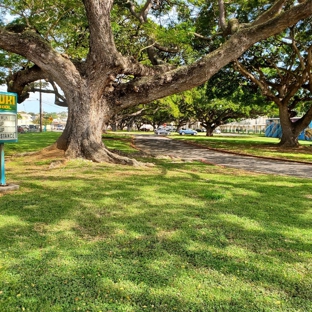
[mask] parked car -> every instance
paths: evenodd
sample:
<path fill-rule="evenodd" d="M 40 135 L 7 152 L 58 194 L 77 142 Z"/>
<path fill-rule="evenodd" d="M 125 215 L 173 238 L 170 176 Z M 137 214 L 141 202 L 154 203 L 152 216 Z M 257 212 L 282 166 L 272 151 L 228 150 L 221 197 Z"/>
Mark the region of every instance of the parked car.
<path fill-rule="evenodd" d="M 153 126 L 149 124 L 143 124 L 140 128 L 139 130 L 142 131 L 153 131 Z"/>
<path fill-rule="evenodd" d="M 27 131 L 26 127 L 25 130 L 22 126 L 18 126 L 17 129 L 18 133 L 23 133 L 27 132 Z"/>
<path fill-rule="evenodd" d="M 165 128 L 165 129 L 171 132 L 177 131 L 175 130 L 177 129 L 172 126 L 167 126 L 163 128 Z"/>
<path fill-rule="evenodd" d="M 196 131 L 192 129 L 181 129 L 179 132 L 180 135 L 197 135 L 197 131 Z"/>
<path fill-rule="evenodd" d="M 39 125 L 29 125 L 29 132 L 38 132 L 39 130 Z"/>
<path fill-rule="evenodd" d="M 220 129 L 216 129 L 215 128 L 214 133 L 219 134 L 221 133 L 221 130 Z"/>
<path fill-rule="evenodd" d="M 29 130 L 29 126 L 27 125 L 21 125 L 20 127 L 24 129 L 24 132 L 27 132 Z"/>
<path fill-rule="evenodd" d="M 59 130 L 64 130 L 64 126 L 60 124 L 56 126 L 56 129 Z"/>
<path fill-rule="evenodd" d="M 155 130 L 154 133 L 158 135 L 170 135 L 171 133 L 170 131 L 164 128 L 159 128 Z"/>

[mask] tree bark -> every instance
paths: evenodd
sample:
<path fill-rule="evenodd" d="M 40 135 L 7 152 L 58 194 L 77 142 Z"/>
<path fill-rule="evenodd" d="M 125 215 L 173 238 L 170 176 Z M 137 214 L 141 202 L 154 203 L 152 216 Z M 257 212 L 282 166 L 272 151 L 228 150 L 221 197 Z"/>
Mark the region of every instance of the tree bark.
<path fill-rule="evenodd" d="M 208 137 L 212 137 L 213 136 L 213 132 L 214 128 L 213 128 L 209 126 L 208 127 L 206 123 L 205 125 L 206 131 L 206 136 Z"/>
<path fill-rule="evenodd" d="M 70 97 L 66 97 L 69 104 L 68 119 L 65 129 L 57 142 L 57 147 L 65 151 L 66 158 L 84 158 L 96 162 L 104 162 L 124 164 L 135 165 L 140 165 L 136 160 L 121 156 L 110 151 L 106 148 L 102 140 L 103 128 L 112 114 L 108 110 L 109 105 L 105 98 L 100 99 L 93 96 L 96 92 L 90 92 L 88 88 L 78 90 Z M 83 103 L 83 105 L 74 105 L 76 102 Z"/>
<path fill-rule="evenodd" d="M 282 136 L 280 141 L 278 145 L 281 147 L 285 148 L 289 148 L 298 147 L 299 145 L 298 137 L 300 133 L 303 129 L 296 124 L 296 123 L 291 121 L 289 114 L 288 107 L 282 104 L 279 108 L 280 123 L 282 130 Z"/>

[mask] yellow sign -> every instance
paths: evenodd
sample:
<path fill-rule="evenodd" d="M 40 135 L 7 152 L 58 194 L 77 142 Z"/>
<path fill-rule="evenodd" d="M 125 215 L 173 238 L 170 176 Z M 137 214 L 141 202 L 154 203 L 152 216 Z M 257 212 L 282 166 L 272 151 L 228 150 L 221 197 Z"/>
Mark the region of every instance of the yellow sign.
<path fill-rule="evenodd" d="M 0 112 L 17 112 L 17 95 L 13 93 L 4 93 L 0 92 Z"/>

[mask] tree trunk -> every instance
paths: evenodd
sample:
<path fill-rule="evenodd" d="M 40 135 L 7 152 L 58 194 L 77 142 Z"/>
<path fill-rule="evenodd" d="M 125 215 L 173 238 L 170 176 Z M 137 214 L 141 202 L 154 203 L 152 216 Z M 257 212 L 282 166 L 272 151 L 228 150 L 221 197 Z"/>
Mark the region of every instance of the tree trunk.
<path fill-rule="evenodd" d="M 110 116 L 109 109 L 109 104 L 105 98 L 98 99 L 90 97 L 92 94 L 96 94 L 96 92 L 85 91 L 79 90 L 70 97 L 67 97 L 69 105 L 68 112 L 68 119 L 66 127 L 60 138 L 57 140 L 57 147 L 65 151 L 66 158 L 82 158 L 91 160 L 95 162 L 105 162 L 134 165 L 140 165 L 136 160 L 121 156 L 111 152 L 105 146 L 102 140 L 103 125 L 108 121 Z M 81 105 L 77 105 L 77 103 L 81 103 Z"/>
<path fill-rule="evenodd" d="M 209 129 L 206 129 L 206 136 L 208 137 L 212 137 L 213 135 L 213 130 Z"/>
<path fill-rule="evenodd" d="M 299 146 L 298 137 L 301 131 L 300 127 L 298 127 L 296 123 L 292 122 L 289 116 L 288 108 L 287 105 L 280 105 L 279 110 L 280 119 L 280 123 L 282 130 L 282 136 L 280 141 L 278 145 L 281 147 L 290 148 L 297 147 Z"/>
<path fill-rule="evenodd" d="M 282 126 L 283 127 L 282 136 L 280 141 L 278 145 L 281 147 L 290 148 L 297 147 L 299 146 L 298 137 L 299 134 L 295 134 L 297 133 L 294 131 L 293 127 L 289 126 L 284 127 Z"/>
<path fill-rule="evenodd" d="M 213 136 L 213 132 L 214 128 L 210 126 L 210 125 L 206 123 L 205 125 L 204 123 L 204 126 L 206 130 L 206 135 L 207 137 L 211 137 Z"/>

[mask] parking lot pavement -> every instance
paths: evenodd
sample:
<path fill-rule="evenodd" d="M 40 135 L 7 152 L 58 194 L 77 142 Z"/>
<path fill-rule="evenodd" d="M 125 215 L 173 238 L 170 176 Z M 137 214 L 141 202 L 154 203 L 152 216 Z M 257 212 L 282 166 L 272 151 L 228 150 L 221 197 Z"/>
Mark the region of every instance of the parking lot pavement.
<path fill-rule="evenodd" d="M 195 146 L 178 140 L 173 140 L 165 136 L 150 136 L 136 135 L 134 141 L 136 148 L 154 156 L 168 156 L 190 161 L 194 160 L 207 162 L 212 164 L 241 169 L 248 171 L 262 173 L 284 175 L 307 178 L 312 178 L 312 164 L 307 164 L 298 162 L 294 162 L 279 160 L 275 160 L 227 153 L 211 150 L 207 148 Z"/>

